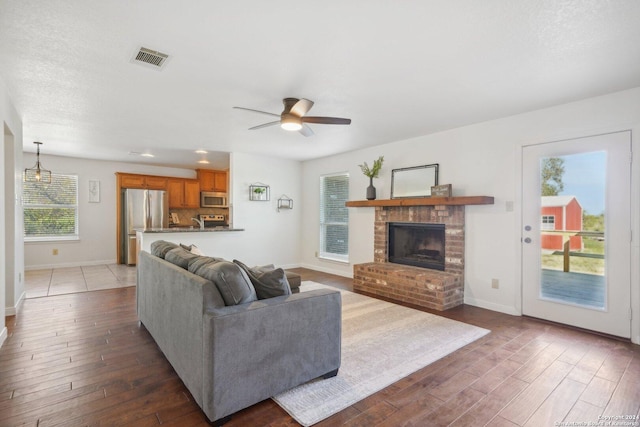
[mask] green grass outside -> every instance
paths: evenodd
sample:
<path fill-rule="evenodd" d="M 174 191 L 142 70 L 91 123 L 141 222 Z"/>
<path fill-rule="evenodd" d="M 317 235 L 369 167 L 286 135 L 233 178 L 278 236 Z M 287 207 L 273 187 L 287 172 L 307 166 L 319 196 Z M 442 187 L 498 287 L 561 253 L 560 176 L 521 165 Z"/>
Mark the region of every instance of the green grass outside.
<path fill-rule="evenodd" d="M 574 256 L 570 256 L 570 272 L 604 275 L 605 269 L 605 260 L 601 259 L 587 258 Z M 542 254 L 542 268 L 563 271 L 563 263 L 564 259 L 562 255 Z M 584 248 L 581 252 L 586 253 L 599 254 L 603 255 L 605 250 L 604 241 L 599 241 L 595 239 L 583 238 Z"/>

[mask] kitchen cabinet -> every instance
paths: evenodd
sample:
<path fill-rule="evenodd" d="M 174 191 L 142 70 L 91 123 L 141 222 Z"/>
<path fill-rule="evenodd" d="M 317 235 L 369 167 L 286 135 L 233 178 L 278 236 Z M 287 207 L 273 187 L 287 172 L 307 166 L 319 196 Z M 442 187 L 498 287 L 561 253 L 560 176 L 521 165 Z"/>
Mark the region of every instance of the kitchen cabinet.
<path fill-rule="evenodd" d="M 169 208 L 200 208 L 200 182 L 196 179 L 185 179 L 169 178 L 167 185 L 169 204 Z"/>
<path fill-rule="evenodd" d="M 167 179 L 166 177 L 154 176 L 145 176 L 145 180 L 146 188 L 149 189 L 162 190 L 166 190 L 167 186 Z"/>
<path fill-rule="evenodd" d="M 197 169 L 198 179 L 200 183 L 200 191 L 227 192 L 227 171 L 212 170 L 202 169 Z"/>
<path fill-rule="evenodd" d="M 116 173 L 119 183 L 118 188 L 138 188 L 142 189 L 167 190 L 167 177 L 146 175 Z"/>

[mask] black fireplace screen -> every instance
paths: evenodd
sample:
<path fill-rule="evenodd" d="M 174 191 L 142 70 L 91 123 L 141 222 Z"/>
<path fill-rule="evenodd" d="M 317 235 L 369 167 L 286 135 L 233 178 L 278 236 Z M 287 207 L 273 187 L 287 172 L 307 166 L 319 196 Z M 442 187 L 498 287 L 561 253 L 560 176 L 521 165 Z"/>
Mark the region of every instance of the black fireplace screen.
<path fill-rule="evenodd" d="M 388 225 L 388 258 L 389 262 L 433 269 L 444 271 L 445 267 L 445 224 L 419 223 L 404 223 L 390 222 Z"/>

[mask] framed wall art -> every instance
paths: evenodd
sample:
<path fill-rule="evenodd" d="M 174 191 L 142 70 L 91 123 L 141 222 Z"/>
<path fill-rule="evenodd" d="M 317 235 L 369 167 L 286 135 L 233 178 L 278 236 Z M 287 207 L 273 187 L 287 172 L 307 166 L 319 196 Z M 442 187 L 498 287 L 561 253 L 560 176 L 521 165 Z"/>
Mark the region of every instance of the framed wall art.
<path fill-rule="evenodd" d="M 269 185 L 264 184 L 260 183 L 250 184 L 250 201 L 270 201 L 270 189 Z"/>
<path fill-rule="evenodd" d="M 91 203 L 99 203 L 100 201 L 100 181 L 98 180 L 89 180 L 89 194 L 88 201 Z"/>

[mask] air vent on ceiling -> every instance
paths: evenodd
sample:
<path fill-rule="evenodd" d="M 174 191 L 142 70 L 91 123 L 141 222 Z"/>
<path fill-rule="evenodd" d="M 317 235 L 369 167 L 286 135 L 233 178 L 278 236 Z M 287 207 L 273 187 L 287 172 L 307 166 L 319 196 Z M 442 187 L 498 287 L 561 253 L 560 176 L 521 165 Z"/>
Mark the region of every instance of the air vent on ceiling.
<path fill-rule="evenodd" d="M 160 69 L 163 67 L 169 58 L 170 57 L 166 54 L 146 48 L 140 46 L 140 49 L 136 52 L 134 57 L 132 58 L 132 62 L 137 63 L 141 65 L 147 65 L 152 67 L 150 68 Z"/>

